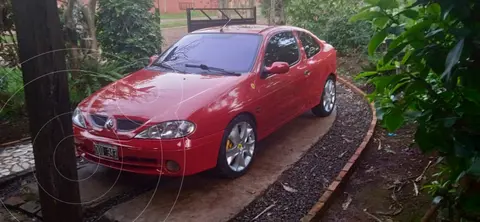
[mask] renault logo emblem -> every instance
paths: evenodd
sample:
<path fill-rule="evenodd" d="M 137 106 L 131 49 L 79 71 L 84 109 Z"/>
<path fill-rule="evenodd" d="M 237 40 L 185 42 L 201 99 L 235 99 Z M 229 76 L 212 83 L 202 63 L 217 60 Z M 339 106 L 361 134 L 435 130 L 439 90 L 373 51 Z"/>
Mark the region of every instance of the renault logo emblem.
<path fill-rule="evenodd" d="M 114 121 L 113 118 L 109 118 L 105 123 L 105 126 L 104 127 L 108 129 L 112 129 L 114 125 Z"/>

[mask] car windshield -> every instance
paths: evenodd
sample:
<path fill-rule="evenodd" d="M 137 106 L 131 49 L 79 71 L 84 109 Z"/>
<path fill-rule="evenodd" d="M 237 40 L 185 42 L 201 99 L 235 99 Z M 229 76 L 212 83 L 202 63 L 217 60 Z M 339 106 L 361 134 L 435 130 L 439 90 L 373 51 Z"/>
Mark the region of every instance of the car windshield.
<path fill-rule="evenodd" d="M 245 73 L 250 71 L 254 63 L 261 40 L 261 36 L 254 34 L 222 33 L 201 33 L 197 34 L 190 34 L 184 37 L 172 46 L 157 60 L 155 64 L 167 68 L 172 68 L 179 71 L 193 73 L 206 72 L 203 70 L 190 65 L 194 64 L 199 66 L 203 65 L 220 69 L 230 72 L 241 73 Z M 189 67 L 185 66 L 190 63 Z"/>

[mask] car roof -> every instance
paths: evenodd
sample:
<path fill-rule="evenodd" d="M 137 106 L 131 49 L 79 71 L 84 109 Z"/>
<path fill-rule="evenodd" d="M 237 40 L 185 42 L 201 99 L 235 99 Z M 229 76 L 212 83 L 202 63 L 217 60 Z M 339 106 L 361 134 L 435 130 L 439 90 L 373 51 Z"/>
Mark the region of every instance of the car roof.
<path fill-rule="evenodd" d="M 253 24 L 251 25 L 229 25 L 224 27 L 223 30 L 224 33 L 235 33 L 256 34 L 267 35 L 270 33 L 285 30 L 292 30 L 305 31 L 302 29 L 297 27 L 289 26 L 277 26 L 261 25 Z M 222 26 L 218 26 L 216 27 L 211 27 L 198 30 L 197 30 L 191 33 L 220 33 L 222 28 Z"/>

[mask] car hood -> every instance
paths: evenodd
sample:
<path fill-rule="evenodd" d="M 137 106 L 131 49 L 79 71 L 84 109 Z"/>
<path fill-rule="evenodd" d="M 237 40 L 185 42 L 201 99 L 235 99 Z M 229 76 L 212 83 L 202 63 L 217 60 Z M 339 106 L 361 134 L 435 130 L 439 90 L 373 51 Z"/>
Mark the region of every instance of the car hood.
<path fill-rule="evenodd" d="M 87 113 L 115 117 L 124 117 L 141 120 L 143 122 L 152 122 L 156 123 L 176 119 L 187 119 L 194 112 L 204 107 L 226 92 L 233 90 L 237 84 L 245 79 L 247 75 L 237 76 L 191 74 L 168 72 L 150 69 L 143 69 L 134 73 L 103 88 L 83 101 L 79 106 L 82 111 Z"/>

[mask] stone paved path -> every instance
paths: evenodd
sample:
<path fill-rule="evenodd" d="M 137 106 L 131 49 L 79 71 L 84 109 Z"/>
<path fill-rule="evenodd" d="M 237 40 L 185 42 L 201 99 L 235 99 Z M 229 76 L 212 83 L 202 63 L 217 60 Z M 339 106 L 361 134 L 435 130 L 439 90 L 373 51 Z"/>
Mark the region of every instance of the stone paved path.
<path fill-rule="evenodd" d="M 34 167 L 34 162 L 33 151 L 31 143 L 26 142 L 26 143 L 17 144 L 8 147 L 0 148 L 0 182 L 4 179 L 14 175 L 20 173 L 30 170 Z"/>

